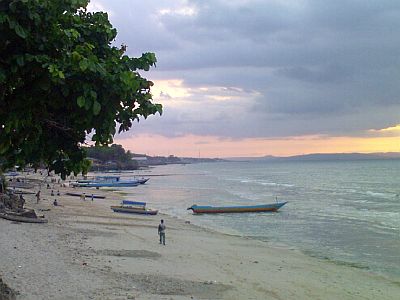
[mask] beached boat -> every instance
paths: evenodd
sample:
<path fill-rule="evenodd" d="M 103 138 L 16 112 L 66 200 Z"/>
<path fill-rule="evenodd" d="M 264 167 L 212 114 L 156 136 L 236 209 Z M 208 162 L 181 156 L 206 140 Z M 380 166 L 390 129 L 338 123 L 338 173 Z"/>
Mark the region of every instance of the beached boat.
<path fill-rule="evenodd" d="M 129 213 L 142 214 L 151 215 L 155 215 L 159 212 L 156 210 L 150 210 L 146 209 L 146 202 L 142 202 L 127 200 L 123 200 L 120 206 L 111 206 L 111 208 L 114 212 Z"/>
<path fill-rule="evenodd" d="M 89 179 L 79 180 L 76 182 L 71 184 L 76 187 L 97 187 L 95 188 L 102 187 L 131 187 L 136 186 L 140 184 L 145 184 L 149 179 L 149 178 L 140 177 L 142 178 L 135 178 L 127 180 L 122 180 L 121 181 L 120 176 L 98 176 L 93 179 Z"/>
<path fill-rule="evenodd" d="M 29 223 L 48 223 L 48 220 L 43 218 L 38 218 L 28 217 L 10 213 L 0 212 L 0 218 L 6 219 L 11 221 Z"/>
<path fill-rule="evenodd" d="M 109 181 L 111 182 L 103 181 L 97 181 L 83 182 L 79 183 L 79 182 L 72 184 L 77 187 L 131 187 L 138 186 L 139 182 L 136 180 L 128 180 L 124 181 L 120 180 L 118 181 Z"/>
<path fill-rule="evenodd" d="M 126 206 L 123 205 L 119 206 L 111 206 L 111 208 L 114 212 L 125 213 L 141 214 L 148 215 L 156 215 L 158 212 L 158 210 L 150 210 L 145 208 L 132 206 Z"/>
<path fill-rule="evenodd" d="M 71 196 L 82 197 L 82 193 L 75 193 L 67 192 L 66 195 Z M 104 199 L 107 197 L 98 195 L 93 195 L 93 198 L 96 199 Z M 85 197 L 90 199 L 91 197 L 92 199 L 92 195 L 90 194 L 86 194 Z"/>
<path fill-rule="evenodd" d="M 193 205 L 187 209 L 192 211 L 197 214 L 203 214 L 208 213 L 206 214 L 219 213 L 234 213 L 257 212 L 272 212 L 276 211 L 288 202 L 278 202 L 280 203 L 265 204 L 259 205 L 237 206 L 203 206 Z"/>

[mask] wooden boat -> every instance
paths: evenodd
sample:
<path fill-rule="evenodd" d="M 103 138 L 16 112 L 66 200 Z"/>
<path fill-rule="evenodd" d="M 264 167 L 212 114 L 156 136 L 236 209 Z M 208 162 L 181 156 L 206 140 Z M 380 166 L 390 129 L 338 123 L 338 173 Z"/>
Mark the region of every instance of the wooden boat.
<path fill-rule="evenodd" d="M 259 205 L 239 206 L 223 206 L 219 207 L 209 206 L 203 206 L 193 205 L 187 209 L 192 211 L 197 214 L 202 214 L 206 213 L 210 214 L 215 213 L 213 214 L 220 213 L 233 213 L 256 212 L 272 212 L 276 211 L 288 202 L 278 202 L 280 203 L 266 204 Z"/>
<path fill-rule="evenodd" d="M 48 223 L 48 220 L 43 218 L 37 218 L 27 217 L 15 214 L 11 214 L 2 212 L 0 212 L 0 217 L 7 220 L 19 222 L 32 223 Z"/>
<path fill-rule="evenodd" d="M 148 215 L 156 215 L 158 212 L 158 210 L 149 210 L 144 208 L 131 206 L 126 206 L 123 205 L 119 206 L 111 206 L 111 208 L 114 212 L 125 213 L 141 214 Z"/>
<path fill-rule="evenodd" d="M 82 196 L 82 193 L 75 193 L 67 192 L 66 195 L 80 197 Z M 93 195 L 93 198 L 96 199 L 103 199 L 107 198 L 105 196 L 97 195 Z M 86 194 L 86 198 L 91 199 L 92 195 L 90 194 Z"/>

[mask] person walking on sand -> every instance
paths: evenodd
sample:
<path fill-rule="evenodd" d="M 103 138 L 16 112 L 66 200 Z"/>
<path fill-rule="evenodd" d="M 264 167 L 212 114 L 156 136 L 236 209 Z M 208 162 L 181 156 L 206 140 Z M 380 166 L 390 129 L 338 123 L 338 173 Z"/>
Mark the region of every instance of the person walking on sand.
<path fill-rule="evenodd" d="M 36 194 L 37 203 L 39 203 L 40 197 L 40 189 Z"/>
<path fill-rule="evenodd" d="M 166 227 L 164 223 L 164 220 L 161 220 L 161 222 L 158 227 L 158 232 L 160 239 L 160 244 L 166 245 L 165 244 L 165 231 Z"/>

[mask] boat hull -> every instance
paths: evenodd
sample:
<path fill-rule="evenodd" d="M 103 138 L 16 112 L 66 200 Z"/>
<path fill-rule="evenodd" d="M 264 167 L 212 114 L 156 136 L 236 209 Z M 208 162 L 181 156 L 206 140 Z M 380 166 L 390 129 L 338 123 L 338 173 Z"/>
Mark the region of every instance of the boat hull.
<path fill-rule="evenodd" d="M 16 215 L 12 215 L 5 213 L 0 213 L 0 217 L 11 221 L 27 223 L 48 223 L 48 220 L 43 218 L 35 218 L 20 216 Z"/>
<path fill-rule="evenodd" d="M 82 197 L 82 193 L 73 193 L 67 192 L 66 195 L 71 196 Z M 98 195 L 93 195 L 93 198 L 96 199 L 104 199 L 107 197 Z M 91 194 L 87 194 L 85 197 L 90 199 L 91 197 L 92 199 L 92 195 Z"/>
<path fill-rule="evenodd" d="M 147 210 L 143 208 L 124 207 L 120 206 L 111 206 L 111 208 L 114 212 L 125 213 L 137 214 L 150 215 L 156 215 L 158 212 L 158 210 Z"/>
<path fill-rule="evenodd" d="M 134 187 L 139 185 L 140 184 L 136 181 L 119 181 L 115 182 L 96 182 L 80 183 L 76 183 L 75 186 L 78 187 Z"/>
<path fill-rule="evenodd" d="M 243 206 L 227 206 L 223 207 L 203 206 L 194 205 L 187 209 L 192 211 L 196 214 L 208 214 L 231 213 L 237 213 L 260 212 L 275 212 L 280 208 L 288 202 L 279 202 L 281 203 L 265 204 L 261 205 Z"/>
<path fill-rule="evenodd" d="M 140 184 L 144 184 L 151 178 L 140 178 L 142 179 L 137 179 L 138 183 Z"/>

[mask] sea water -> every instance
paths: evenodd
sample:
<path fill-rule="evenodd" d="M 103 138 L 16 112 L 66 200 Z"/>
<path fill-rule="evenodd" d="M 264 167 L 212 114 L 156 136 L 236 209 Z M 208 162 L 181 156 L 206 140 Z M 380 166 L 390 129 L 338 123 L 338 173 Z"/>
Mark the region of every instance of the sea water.
<path fill-rule="evenodd" d="M 339 264 L 344 264 L 369 270 L 396 279 L 400 279 L 400 160 L 362 160 L 364 161 L 272 162 L 224 162 L 161 166 L 139 173 L 144 176 L 149 175 L 151 179 L 147 184 L 127 189 L 127 199 L 147 202 L 149 207 L 157 209 L 164 213 L 188 220 L 192 223 L 226 233 L 248 236 L 269 242 L 276 246 L 281 246 L 299 250 L 307 254 Z M 260 213 L 201 215 L 194 215 L 186 209 L 194 204 L 203 205 L 248 205 L 276 202 L 289 201 L 278 213 Z"/>

